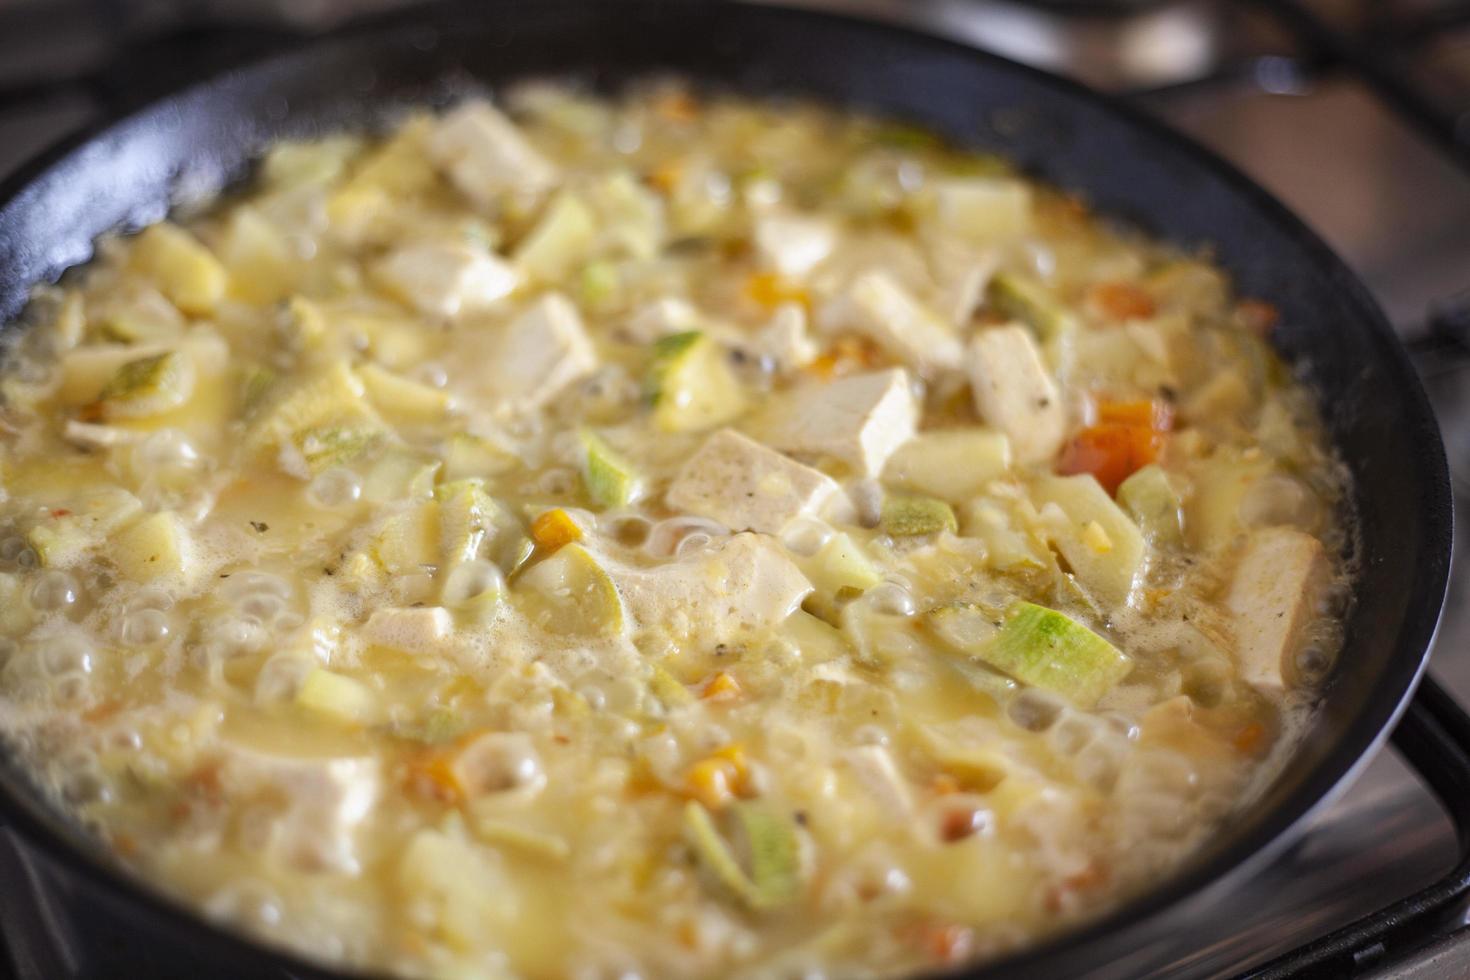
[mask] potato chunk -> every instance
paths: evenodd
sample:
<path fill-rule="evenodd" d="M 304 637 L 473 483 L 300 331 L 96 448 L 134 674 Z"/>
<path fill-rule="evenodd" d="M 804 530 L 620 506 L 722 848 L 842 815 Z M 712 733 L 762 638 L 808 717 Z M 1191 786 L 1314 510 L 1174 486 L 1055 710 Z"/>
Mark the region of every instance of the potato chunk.
<path fill-rule="evenodd" d="M 1225 603 L 1234 616 L 1238 655 L 1242 678 L 1256 687 L 1277 691 L 1289 686 L 1295 672 L 1290 661 L 1302 644 L 1304 629 L 1315 616 L 1328 587 L 1330 567 L 1321 541 L 1310 535 L 1290 528 L 1270 528 L 1256 531 L 1249 537 Z"/>

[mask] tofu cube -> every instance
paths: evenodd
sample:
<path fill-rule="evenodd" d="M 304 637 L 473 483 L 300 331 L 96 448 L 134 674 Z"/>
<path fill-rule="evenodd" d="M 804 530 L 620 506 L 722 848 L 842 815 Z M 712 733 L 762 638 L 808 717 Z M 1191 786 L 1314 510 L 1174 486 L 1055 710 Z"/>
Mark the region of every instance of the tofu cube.
<path fill-rule="evenodd" d="M 652 343 L 665 336 L 705 328 L 705 319 L 699 311 L 685 299 L 668 296 L 647 303 L 635 310 L 624 323 L 622 334 L 632 341 L 638 343 Z"/>
<path fill-rule="evenodd" d="M 472 200 L 484 206 L 492 205 L 506 192 L 537 194 L 549 188 L 558 178 L 556 168 L 531 146 L 513 122 L 486 101 L 477 99 L 464 102 L 446 115 L 436 126 L 427 143 L 427 153 L 436 166 L 447 174 L 459 190 Z"/>
<path fill-rule="evenodd" d="M 698 634 L 705 643 L 727 642 L 743 632 L 758 631 L 779 624 L 796 611 L 813 586 L 772 540 L 753 534 L 739 533 L 689 559 L 647 568 L 624 567 L 611 572 L 632 617 L 644 628 L 661 628 L 677 635 Z"/>
<path fill-rule="evenodd" d="M 518 275 L 511 266 L 489 253 L 466 244 L 447 242 L 427 242 L 400 247 L 378 262 L 372 269 L 376 279 L 397 297 L 426 315 L 450 318 L 485 310 L 511 293 L 518 284 Z"/>
<path fill-rule="evenodd" d="M 685 464 L 667 492 L 666 501 L 673 508 L 711 518 L 736 531 L 749 530 L 775 535 L 795 517 L 813 514 L 840 492 L 836 482 L 817 470 L 797 462 L 733 430 L 723 429 L 713 434 Z"/>
<path fill-rule="evenodd" d="M 907 292 L 890 273 L 874 270 L 858 276 L 849 287 L 841 304 L 836 324 L 860 331 L 916 369 L 926 373 L 938 369 L 959 369 L 964 363 L 964 352 L 960 337 L 954 327 Z"/>
<path fill-rule="evenodd" d="M 808 331 L 806 310 L 799 303 L 783 303 L 773 312 L 771 319 L 743 346 L 749 353 L 757 357 L 771 358 L 778 371 L 788 371 L 808 364 L 817 357 L 820 350 Z"/>
<path fill-rule="evenodd" d="M 438 648 L 452 635 L 454 624 L 452 616 L 446 608 L 438 606 L 378 609 L 372 613 L 363 628 L 363 637 L 372 644 L 406 652 L 426 652 Z"/>
<path fill-rule="evenodd" d="M 907 370 L 891 369 L 845 377 L 828 383 L 804 385 L 774 400 L 752 425 L 752 431 L 769 446 L 787 452 L 829 456 L 839 459 L 867 477 L 879 474 L 890 455 L 914 435 L 919 411 Z"/>
<path fill-rule="evenodd" d="M 830 222 L 815 217 L 771 214 L 760 218 L 755 223 L 754 236 L 757 249 L 764 263 L 784 277 L 803 278 L 831 254 L 836 240 L 836 231 Z"/>
<path fill-rule="evenodd" d="M 493 345 L 494 350 L 484 363 L 473 365 L 473 370 L 482 377 L 483 390 L 500 401 L 501 407 L 519 411 L 534 410 L 554 398 L 569 385 L 591 373 L 597 367 L 598 359 L 576 307 L 564 295 L 553 293 L 542 296 L 505 326 Z"/>
<path fill-rule="evenodd" d="M 226 742 L 220 773 L 221 782 L 228 799 L 244 801 L 259 798 L 276 812 L 269 846 L 283 862 L 301 871 L 327 871 L 353 875 L 360 871 L 354 838 L 356 829 L 374 806 L 379 793 L 380 773 L 378 761 L 365 757 L 313 757 L 270 753 Z"/>
<path fill-rule="evenodd" d="M 1232 581 L 1226 604 L 1234 618 L 1237 650 L 1242 679 L 1259 688 L 1279 691 L 1286 687 L 1295 672 L 1290 662 L 1301 646 L 1305 629 L 1316 615 L 1329 583 L 1331 568 L 1319 539 L 1291 528 L 1278 527 L 1255 531 L 1250 535 Z"/>
<path fill-rule="evenodd" d="M 1046 368 L 1030 332 L 1019 324 L 980 331 L 972 340 L 968 352 L 968 366 L 975 406 L 982 419 L 1008 436 L 1015 460 L 1022 465 L 1049 460 L 1060 448 L 1066 429 L 1066 413 L 1057 387 Z"/>

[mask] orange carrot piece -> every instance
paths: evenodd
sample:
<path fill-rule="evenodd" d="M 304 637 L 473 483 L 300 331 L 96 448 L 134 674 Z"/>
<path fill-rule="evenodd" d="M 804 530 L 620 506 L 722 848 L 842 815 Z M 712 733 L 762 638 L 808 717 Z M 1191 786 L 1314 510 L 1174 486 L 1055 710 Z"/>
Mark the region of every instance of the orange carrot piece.
<path fill-rule="evenodd" d="M 1088 298 L 1091 304 L 1109 319 L 1120 322 L 1151 317 L 1157 312 L 1154 300 L 1145 290 L 1135 284 L 1119 281 L 1096 283 L 1088 290 Z"/>
<path fill-rule="evenodd" d="M 555 551 L 565 545 L 579 540 L 582 536 L 582 530 L 570 516 L 562 508 L 553 508 L 537 516 L 532 524 L 531 531 L 532 538 L 538 548 L 547 553 Z"/>

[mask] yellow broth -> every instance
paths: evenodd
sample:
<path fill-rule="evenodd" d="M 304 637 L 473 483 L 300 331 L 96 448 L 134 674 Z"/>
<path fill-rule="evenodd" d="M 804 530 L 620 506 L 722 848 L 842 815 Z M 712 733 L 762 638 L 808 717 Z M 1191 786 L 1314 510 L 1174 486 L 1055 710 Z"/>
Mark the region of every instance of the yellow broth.
<path fill-rule="evenodd" d="M 39 296 L 4 372 L 0 523 L 0 702 L 10 739 L 46 786 L 141 875 L 213 919 L 326 962 L 414 976 L 503 977 L 893 975 L 1002 954 L 1101 910 L 1175 868 L 1288 752 L 1337 647 L 1346 581 L 1342 478 L 1307 394 L 1270 350 L 1271 306 L 1236 294 L 1217 266 L 1096 219 L 1079 200 L 911 128 L 804 104 L 768 104 L 651 83 L 612 100 L 545 83 L 403 119 L 382 139 L 343 135 L 273 147 L 249 187 L 198 216 L 102 243 L 95 263 Z"/>

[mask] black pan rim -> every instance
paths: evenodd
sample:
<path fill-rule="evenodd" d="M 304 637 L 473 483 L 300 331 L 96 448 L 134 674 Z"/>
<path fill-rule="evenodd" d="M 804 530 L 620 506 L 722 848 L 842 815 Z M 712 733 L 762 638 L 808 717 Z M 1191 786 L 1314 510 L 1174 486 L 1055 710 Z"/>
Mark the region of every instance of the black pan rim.
<path fill-rule="evenodd" d="M 1027 950 L 946 975 L 982 978 L 1015 975 L 1048 975 L 1079 950 L 1161 917 L 1165 911 L 1259 865 L 1281 847 L 1363 767 L 1403 713 L 1426 666 L 1448 580 L 1454 522 L 1448 466 L 1428 398 L 1388 322 L 1361 281 L 1329 247 L 1280 202 L 1220 157 L 1140 110 L 1071 81 L 963 43 L 909 27 L 850 15 L 731 0 L 699 0 L 700 6 L 724 8 L 741 16 L 797 21 L 906 38 L 907 42 L 986 63 L 1118 119 L 1124 125 L 1176 146 L 1194 167 L 1212 174 L 1293 239 L 1329 277 L 1361 315 L 1390 374 L 1408 397 L 1409 420 L 1426 443 L 1419 454 L 1425 494 L 1415 503 L 1423 515 L 1426 559 L 1395 642 L 1396 655 L 1378 681 L 1394 698 L 1371 700 L 1314 770 L 1250 832 L 1203 859 L 1191 859 L 1173 875 L 1097 917 L 1046 938 Z M 350 976 L 211 922 L 112 860 L 101 846 L 81 847 L 55 826 L 52 808 L 36 793 L 7 778 L 0 781 L 0 813 L 51 860 L 95 886 L 109 899 L 133 905 L 173 929 L 188 929 L 231 962 L 271 966 L 305 976 Z M 109 116 L 63 140 L 0 183 L 0 216 L 18 203 L 33 185 L 94 142 L 194 96 L 308 58 L 313 49 L 367 42 L 395 26 L 432 25 L 435 17 L 451 11 L 486 10 L 484 6 L 451 0 L 354 24 L 177 89 L 133 111 Z M 685 7 L 694 0 L 618 0 L 626 6 L 656 13 Z M 541 0 L 537 7 L 585 8 L 587 0 Z"/>

